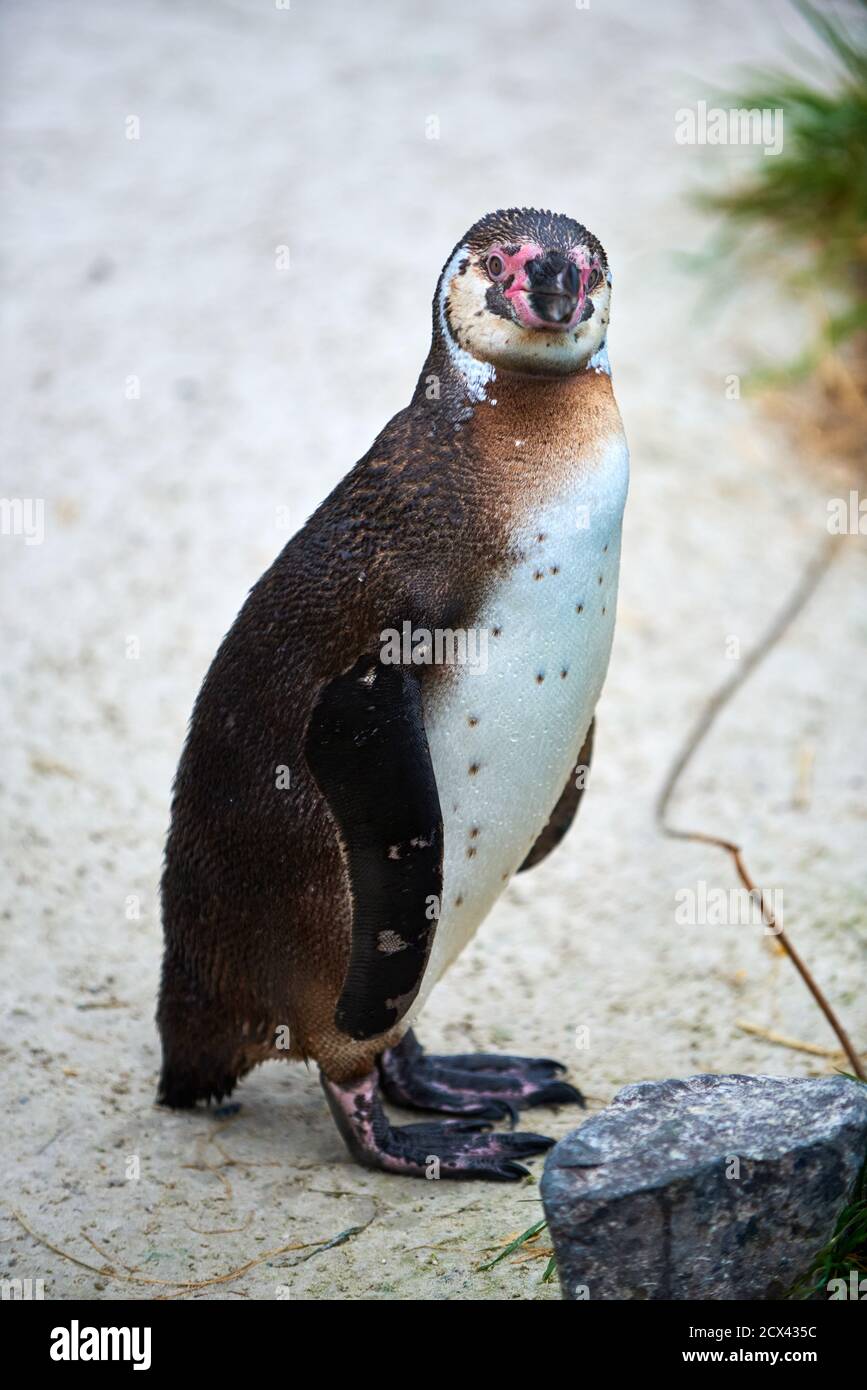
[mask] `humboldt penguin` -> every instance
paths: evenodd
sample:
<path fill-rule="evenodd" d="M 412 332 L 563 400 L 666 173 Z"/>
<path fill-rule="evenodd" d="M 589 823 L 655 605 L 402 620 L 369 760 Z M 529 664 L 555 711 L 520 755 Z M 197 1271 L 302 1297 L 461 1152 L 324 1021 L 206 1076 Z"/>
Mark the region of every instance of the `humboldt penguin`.
<path fill-rule="evenodd" d="M 176 778 L 162 889 L 165 949 L 158 1017 L 164 1048 L 159 1100 L 175 1108 L 229 1095 L 239 1078 L 265 1058 L 314 1059 L 335 1121 L 353 1157 L 366 1166 L 406 1175 L 515 1180 L 527 1174 L 520 1161 L 554 1142 L 542 1135 L 492 1127 L 525 1107 L 582 1101 L 558 1062 L 499 1055 L 428 1055 L 411 1029 L 431 989 L 468 942 L 514 874 L 534 867 L 560 842 L 576 813 L 590 760 L 594 717 L 612 646 L 628 456 L 606 351 L 611 278 L 602 245 L 582 224 L 545 210 L 509 209 L 486 215 L 463 236 L 443 267 L 434 296 L 432 344 L 412 396 L 254 586 L 202 683 Z M 446 1118 L 393 1125 L 382 1102 Z"/>

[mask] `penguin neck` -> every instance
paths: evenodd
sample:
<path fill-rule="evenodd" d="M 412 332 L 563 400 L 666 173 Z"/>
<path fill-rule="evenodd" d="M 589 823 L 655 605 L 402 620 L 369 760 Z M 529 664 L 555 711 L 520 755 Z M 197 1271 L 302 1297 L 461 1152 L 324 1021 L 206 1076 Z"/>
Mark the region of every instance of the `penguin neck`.
<path fill-rule="evenodd" d="M 580 370 L 572 374 L 546 376 L 514 373 L 471 359 L 467 365 L 435 337 L 417 385 L 414 401 L 433 406 L 440 426 L 463 438 L 462 453 L 473 458 L 473 468 L 482 468 L 493 485 L 502 475 L 520 473 L 529 485 L 534 477 L 546 493 L 569 481 L 603 452 L 613 436 L 622 436 L 622 425 L 613 392 L 604 348 Z"/>

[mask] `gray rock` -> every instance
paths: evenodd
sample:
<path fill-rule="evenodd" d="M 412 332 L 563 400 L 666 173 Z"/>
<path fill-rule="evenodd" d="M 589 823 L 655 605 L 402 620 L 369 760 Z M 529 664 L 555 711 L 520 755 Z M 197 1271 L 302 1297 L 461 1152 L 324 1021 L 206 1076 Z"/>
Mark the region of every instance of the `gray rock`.
<path fill-rule="evenodd" d="M 783 1297 L 831 1236 L 838 1214 L 849 1196 L 867 1154 L 867 1088 L 845 1078 L 792 1079 L 738 1075 L 699 1075 L 687 1079 L 631 1085 L 620 1091 L 610 1106 L 550 1150 L 540 1188 L 556 1254 L 564 1298 L 678 1300 L 774 1299 Z"/>

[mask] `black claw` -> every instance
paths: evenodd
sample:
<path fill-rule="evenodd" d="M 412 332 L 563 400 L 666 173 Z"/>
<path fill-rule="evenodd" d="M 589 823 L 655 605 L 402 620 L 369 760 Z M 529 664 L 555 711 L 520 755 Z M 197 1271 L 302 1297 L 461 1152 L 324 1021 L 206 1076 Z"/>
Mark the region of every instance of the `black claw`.
<path fill-rule="evenodd" d="M 531 1066 L 532 1070 L 539 1069 L 544 1069 L 544 1073 L 550 1075 L 564 1075 L 567 1071 L 567 1067 L 562 1063 L 554 1059 L 533 1059 Z"/>
<path fill-rule="evenodd" d="M 576 1104 L 582 1108 L 586 1108 L 585 1098 L 579 1089 L 569 1083 L 560 1081 L 555 1081 L 542 1086 L 529 1098 L 525 1102 L 526 1107 L 545 1105 Z"/>
<path fill-rule="evenodd" d="M 507 1101 L 498 1102 L 503 1106 L 504 1112 L 503 1118 L 507 1118 L 511 1128 L 513 1130 L 519 1119 L 519 1112 L 517 1106 Z"/>
<path fill-rule="evenodd" d="M 516 1181 L 528 1176 L 530 1171 L 517 1162 L 506 1162 L 497 1171 L 497 1176 L 504 1181 Z"/>
<path fill-rule="evenodd" d="M 511 1131 L 497 1136 L 502 1146 L 520 1156 L 528 1156 L 545 1151 L 554 1145 L 556 1141 L 550 1137 L 528 1132 L 515 1132 Z"/>
<path fill-rule="evenodd" d="M 518 1111 L 515 1105 L 510 1101 L 491 1098 L 484 1107 L 479 1107 L 473 1112 L 481 1115 L 485 1115 L 492 1120 L 497 1121 L 507 1120 L 513 1128 L 518 1119 Z"/>

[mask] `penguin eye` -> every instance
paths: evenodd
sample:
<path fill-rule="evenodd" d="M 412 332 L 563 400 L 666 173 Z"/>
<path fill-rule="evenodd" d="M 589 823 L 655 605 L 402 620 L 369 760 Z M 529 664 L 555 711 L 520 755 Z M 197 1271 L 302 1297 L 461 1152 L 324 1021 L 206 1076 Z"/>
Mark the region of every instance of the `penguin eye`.
<path fill-rule="evenodd" d="M 497 280 L 501 278 L 505 270 L 505 263 L 502 257 L 498 253 L 494 253 L 488 256 L 486 263 L 486 268 L 488 273 L 492 279 Z"/>
<path fill-rule="evenodd" d="M 587 283 L 587 291 L 592 292 L 598 285 L 602 278 L 602 274 L 600 268 L 595 268 L 591 270 Z"/>

